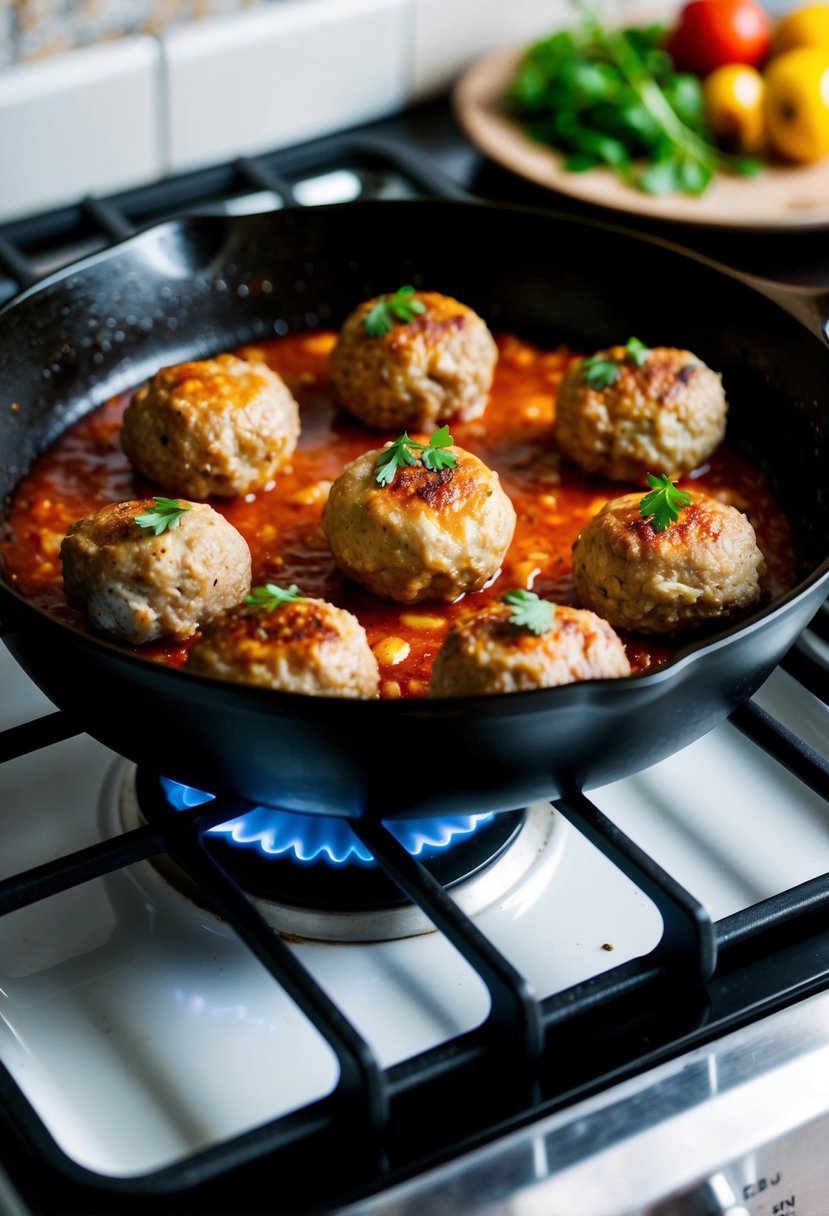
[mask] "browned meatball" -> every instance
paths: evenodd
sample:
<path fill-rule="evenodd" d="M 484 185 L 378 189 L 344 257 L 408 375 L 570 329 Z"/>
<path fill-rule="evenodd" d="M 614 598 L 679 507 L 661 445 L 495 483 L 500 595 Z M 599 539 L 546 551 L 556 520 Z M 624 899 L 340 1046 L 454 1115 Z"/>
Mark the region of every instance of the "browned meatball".
<path fill-rule="evenodd" d="M 550 630 L 538 635 L 511 623 L 511 610 L 506 604 L 496 604 L 462 618 L 453 625 L 435 659 L 430 694 L 436 696 L 493 694 L 551 687 L 586 679 L 623 677 L 630 674 L 630 667 L 622 643 L 608 623 L 591 612 L 556 604 Z"/>
<path fill-rule="evenodd" d="M 456 467 L 432 471 L 419 464 L 398 469 L 391 485 L 379 485 L 376 480 L 377 449 L 354 460 L 332 484 L 322 521 L 332 553 L 341 571 L 381 597 L 407 603 L 431 599 L 450 602 L 466 592 L 479 590 L 498 572 L 513 535 L 516 516 L 511 502 L 501 487 L 498 475 L 472 454 L 456 446 L 446 449 L 457 459 Z"/>
<path fill-rule="evenodd" d="M 228 498 L 264 487 L 285 463 L 296 447 L 300 429 L 298 405 L 280 377 L 263 363 L 253 363 L 225 354 L 209 360 L 183 363 L 160 369 L 147 385 L 138 390 L 124 414 L 121 443 L 134 468 L 166 490 L 198 499 L 214 495 Z"/>
<path fill-rule="evenodd" d="M 178 524 L 157 535 L 136 523 L 136 518 L 156 511 L 154 499 L 114 503 L 72 524 L 61 546 L 65 595 L 70 606 L 86 612 L 90 622 L 98 631 L 136 645 L 167 636 L 181 641 L 232 604 L 238 603 L 250 591 L 251 559 L 246 540 L 220 514 L 207 505 L 183 502 Z"/>
<path fill-rule="evenodd" d="M 686 474 L 703 464 L 723 439 L 725 433 L 727 405 L 720 377 L 688 351 L 668 348 L 652 348 L 641 367 L 626 357 L 626 348 L 620 346 L 598 352 L 597 358 L 617 363 L 619 377 L 607 387 L 591 388 L 585 379 L 583 360 L 572 365 L 560 387 L 556 410 L 556 435 L 560 449 L 584 470 L 620 481 L 641 482 L 648 471 L 658 469 L 673 478 Z"/>
<path fill-rule="evenodd" d="M 412 298 L 424 305 L 424 311 L 408 322 L 393 323 L 387 335 L 372 338 L 366 330 L 365 319 L 377 303 L 377 298 L 362 303 L 345 321 L 330 360 L 331 377 L 340 404 L 361 423 L 379 429 L 429 429 L 439 421 L 470 420 L 479 417 L 485 409 L 497 359 L 497 347 L 484 321 L 470 308 L 447 296 L 432 292 L 417 292 Z"/>
<path fill-rule="evenodd" d="M 379 680 L 377 662 L 369 646 L 364 629 L 353 615 L 323 600 L 306 598 L 280 604 L 276 607 L 240 606 L 206 628 L 188 656 L 186 671 L 239 683 L 248 683 L 283 691 L 313 695 L 358 698 L 376 698 Z"/>
<path fill-rule="evenodd" d="M 582 603 L 607 618 L 616 628 L 651 634 L 668 634 L 744 616 L 762 600 L 765 564 L 749 520 L 738 510 L 700 492 L 691 492 L 692 502 L 666 530 L 658 531 L 640 515 L 641 494 L 629 494 L 608 502 L 583 530 L 573 547 L 573 570 L 576 589 Z"/>

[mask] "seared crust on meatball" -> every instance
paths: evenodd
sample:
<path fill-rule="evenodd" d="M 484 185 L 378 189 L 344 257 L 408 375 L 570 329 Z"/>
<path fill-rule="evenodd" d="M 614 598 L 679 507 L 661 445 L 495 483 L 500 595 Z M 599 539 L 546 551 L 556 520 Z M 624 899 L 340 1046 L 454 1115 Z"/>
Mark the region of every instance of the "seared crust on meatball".
<path fill-rule="evenodd" d="M 345 320 L 330 360 L 331 377 L 340 404 L 361 423 L 379 429 L 429 429 L 439 421 L 470 420 L 479 417 L 485 409 L 497 359 L 497 347 L 484 321 L 472 310 L 453 298 L 434 292 L 416 292 L 411 298 L 423 304 L 425 310 L 408 323 L 394 323 L 387 335 L 372 338 L 365 329 L 365 319 L 377 302 L 377 297 L 362 304 Z"/>
<path fill-rule="evenodd" d="M 688 351 L 669 348 L 651 348 L 644 363 L 638 367 L 626 357 L 626 348 L 619 346 L 598 352 L 599 359 L 617 362 L 619 374 L 615 382 L 603 388 L 591 388 L 585 379 L 582 361 L 573 364 L 561 384 L 556 407 L 556 435 L 560 449 L 584 470 L 620 481 L 641 482 L 648 471 L 657 468 L 675 479 L 702 465 L 723 439 L 725 433 L 727 405 L 720 377 Z"/>
<path fill-rule="evenodd" d="M 630 674 L 630 667 L 622 643 L 608 623 L 589 611 L 556 605 L 551 628 L 539 636 L 511 623 L 512 610 L 506 604 L 496 604 L 459 620 L 450 630 L 434 662 L 430 696 L 447 696 L 504 693 L 556 686 L 586 679 L 623 677 Z"/>
<path fill-rule="evenodd" d="M 406 603 L 431 599 L 451 602 L 465 592 L 480 590 L 497 572 L 512 539 L 516 519 L 513 504 L 500 486 L 498 475 L 474 455 L 458 447 L 444 449 L 456 456 L 456 467 L 430 471 L 419 464 L 398 469 L 390 485 L 378 485 L 375 474 L 379 450 L 369 451 L 348 465 L 332 485 L 323 515 L 323 524 L 333 556 L 341 571 L 381 597 Z"/>
<path fill-rule="evenodd" d="M 587 524 L 573 546 L 573 575 L 580 602 L 607 618 L 616 628 L 651 634 L 669 634 L 739 618 L 758 605 L 764 594 L 765 563 L 750 522 L 740 511 L 700 492 L 691 492 L 692 504 L 681 511 L 678 520 L 660 533 L 640 513 L 641 494 L 629 494 L 611 501 Z"/>
<path fill-rule="evenodd" d="M 285 463 L 296 447 L 300 430 L 298 405 L 282 379 L 262 362 L 251 363 L 226 353 L 209 360 L 183 363 L 160 369 L 147 384 L 137 391 L 124 414 L 121 445 L 134 468 L 166 490 L 199 499 L 213 495 L 231 497 L 264 487 Z"/>
<path fill-rule="evenodd" d="M 355 698 L 373 698 L 377 696 L 379 679 L 377 662 L 369 646 L 364 629 L 352 614 L 325 601 L 308 598 L 282 604 L 273 609 L 241 605 L 206 628 L 188 656 L 185 670 L 220 679 L 309 695 Z"/>
<path fill-rule="evenodd" d="M 111 504 L 71 525 L 61 545 L 64 588 L 69 605 L 86 613 L 91 624 L 103 634 L 138 645 L 165 636 L 181 641 L 244 597 L 250 589 L 251 559 L 247 543 L 238 531 L 209 505 L 181 502 L 187 509 L 176 524 L 157 536 L 136 523 L 136 516 L 154 512 L 157 504 L 151 499 Z"/>

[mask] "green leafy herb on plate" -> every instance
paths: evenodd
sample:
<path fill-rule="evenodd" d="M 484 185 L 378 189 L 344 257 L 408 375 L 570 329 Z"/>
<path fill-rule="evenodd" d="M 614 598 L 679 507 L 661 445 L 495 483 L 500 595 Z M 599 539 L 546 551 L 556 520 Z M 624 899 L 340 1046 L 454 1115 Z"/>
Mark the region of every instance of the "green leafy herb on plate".
<path fill-rule="evenodd" d="M 598 166 L 610 166 L 625 181 L 652 195 L 703 194 L 718 171 L 752 176 L 760 170 L 759 161 L 730 156 L 716 147 L 707 122 L 701 81 L 695 76 L 678 72 L 663 45 L 667 31 L 660 24 L 622 30 L 605 28 L 590 12 L 577 27 L 558 32 L 528 48 L 504 101 L 527 125 L 531 137 L 562 152 L 567 170 L 580 173 Z"/>

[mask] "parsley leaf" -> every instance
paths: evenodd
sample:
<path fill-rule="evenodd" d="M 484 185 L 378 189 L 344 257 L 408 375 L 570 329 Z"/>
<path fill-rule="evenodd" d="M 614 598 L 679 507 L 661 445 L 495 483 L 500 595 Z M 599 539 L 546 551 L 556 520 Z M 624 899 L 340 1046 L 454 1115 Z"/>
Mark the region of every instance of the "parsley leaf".
<path fill-rule="evenodd" d="M 154 535 L 158 536 L 168 529 L 179 526 L 183 514 L 190 509 L 190 505 L 184 505 L 178 500 L 161 496 L 152 498 L 157 509 L 135 517 L 135 523 L 142 528 L 152 530 Z"/>
<path fill-rule="evenodd" d="M 444 468 L 456 467 L 457 461 L 454 455 L 446 450 L 454 443 L 447 424 L 432 433 L 428 446 L 421 450 L 421 463 L 429 470 L 434 471 Z"/>
<path fill-rule="evenodd" d="M 295 602 L 305 599 L 295 584 L 291 584 L 286 590 L 272 583 L 268 583 L 251 589 L 251 593 L 245 597 L 244 604 L 273 611 L 282 604 Z"/>
<path fill-rule="evenodd" d="M 590 388 L 603 388 L 608 387 L 616 382 L 620 373 L 620 367 L 616 360 L 602 357 L 597 355 L 582 360 L 581 368 L 584 379 Z M 637 367 L 643 366 L 650 353 L 650 348 L 646 347 L 638 338 L 630 337 L 625 345 L 625 360 Z"/>
<path fill-rule="evenodd" d="M 595 356 L 582 360 L 582 372 L 585 382 L 592 388 L 605 388 L 615 383 L 620 373 L 618 364 L 614 361 Z"/>
<path fill-rule="evenodd" d="M 664 531 L 679 518 L 680 511 L 691 504 L 692 499 L 690 493 L 678 490 L 665 473 L 658 477 L 648 474 L 647 481 L 652 491 L 644 495 L 640 503 L 640 514 L 643 519 L 650 519 L 653 528 L 657 531 Z"/>
<path fill-rule="evenodd" d="M 457 458 L 447 449 L 454 443 L 447 424 L 433 432 L 428 444 L 423 444 L 413 439 L 405 432 L 380 453 L 375 464 L 375 479 L 379 485 L 385 486 L 392 483 L 399 467 L 421 465 L 431 471 L 457 467 Z"/>
<path fill-rule="evenodd" d="M 501 597 L 501 601 L 512 608 L 510 620 L 513 625 L 526 629 L 539 636 L 551 629 L 555 613 L 555 605 L 549 601 L 542 599 L 534 593 L 523 589 L 516 589 L 507 592 Z"/>
<path fill-rule="evenodd" d="M 422 302 L 414 298 L 415 289 L 411 284 L 400 288 L 391 296 L 381 295 L 364 319 L 364 326 L 369 338 L 383 337 L 391 331 L 395 321 L 408 322 L 412 321 L 416 315 L 424 313 L 426 309 Z"/>
<path fill-rule="evenodd" d="M 626 356 L 629 362 L 638 367 L 643 366 L 647 361 L 651 349 L 647 347 L 636 337 L 630 337 L 625 346 Z"/>

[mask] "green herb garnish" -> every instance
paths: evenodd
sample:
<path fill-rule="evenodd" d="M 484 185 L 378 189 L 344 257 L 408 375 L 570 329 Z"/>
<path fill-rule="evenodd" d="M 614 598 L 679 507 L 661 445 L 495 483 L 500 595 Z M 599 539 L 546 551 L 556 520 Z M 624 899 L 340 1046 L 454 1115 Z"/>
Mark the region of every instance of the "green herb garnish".
<path fill-rule="evenodd" d="M 597 356 L 593 356 L 582 360 L 581 368 L 583 376 L 587 384 L 592 388 L 605 388 L 615 383 L 620 373 L 620 368 L 617 361 Z M 640 368 L 646 361 L 651 350 L 638 339 L 632 336 L 624 346 L 625 353 L 624 360 Z"/>
<path fill-rule="evenodd" d="M 161 496 L 152 498 L 156 506 L 155 510 L 135 517 L 135 523 L 142 528 L 152 530 L 156 536 L 160 535 L 168 529 L 179 526 L 183 514 L 190 509 L 190 505 L 184 505 L 178 500 Z"/>
<path fill-rule="evenodd" d="M 364 318 L 364 326 L 367 333 L 372 338 L 383 337 L 391 331 L 395 322 L 410 322 L 417 315 L 426 311 L 425 305 L 421 301 L 414 299 L 415 288 L 410 285 L 399 288 L 392 296 L 382 295 Z"/>
<path fill-rule="evenodd" d="M 646 363 L 651 350 L 636 337 L 630 337 L 625 346 L 626 356 L 627 360 L 635 366 L 640 367 Z"/>
<path fill-rule="evenodd" d="M 433 432 L 428 444 L 423 444 L 411 438 L 405 432 L 380 453 L 375 464 L 375 479 L 381 486 L 389 485 L 394 479 L 398 468 L 420 464 L 431 471 L 457 467 L 457 458 L 447 449 L 454 443 L 447 424 Z"/>
<path fill-rule="evenodd" d="M 272 583 L 267 583 L 252 589 L 249 595 L 245 597 L 244 604 L 272 611 L 283 604 L 296 602 L 306 598 L 293 583 L 287 588 L 282 588 Z"/>
<path fill-rule="evenodd" d="M 606 29 L 589 10 L 578 27 L 558 32 L 527 49 L 505 101 L 527 121 L 529 136 L 562 152 L 567 170 L 580 173 L 600 165 L 610 167 L 625 181 L 652 195 L 703 194 L 718 170 L 748 176 L 760 171 L 759 162 L 731 156 L 716 148 L 706 115 L 702 85 L 698 77 L 677 71 L 664 46 L 666 29 L 658 25 L 620 30 Z"/>
<path fill-rule="evenodd" d="M 525 628 L 537 635 L 542 635 L 552 627 L 555 613 L 555 605 L 532 592 L 524 589 L 514 589 L 503 594 L 500 600 L 512 608 L 510 622 L 517 627 Z"/>
<path fill-rule="evenodd" d="M 690 505 L 692 500 L 690 493 L 678 490 L 665 473 L 658 477 L 648 473 L 647 482 L 652 489 L 650 493 L 645 494 L 640 503 L 640 514 L 643 519 L 650 519 L 653 528 L 657 531 L 664 531 L 679 518 L 680 511 Z"/>
<path fill-rule="evenodd" d="M 585 381 L 591 388 L 598 389 L 608 387 L 616 382 L 620 373 L 619 366 L 615 361 L 595 356 L 582 360 L 581 370 Z"/>

